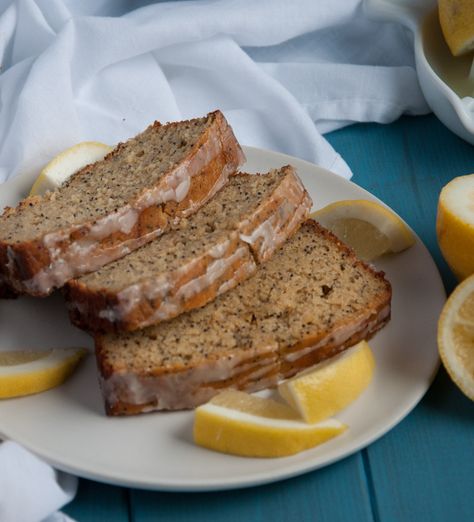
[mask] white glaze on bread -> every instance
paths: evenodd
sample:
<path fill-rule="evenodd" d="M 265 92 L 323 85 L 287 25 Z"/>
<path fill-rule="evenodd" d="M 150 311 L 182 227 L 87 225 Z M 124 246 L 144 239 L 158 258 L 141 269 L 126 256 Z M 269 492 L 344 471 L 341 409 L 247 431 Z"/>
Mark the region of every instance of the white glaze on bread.
<path fill-rule="evenodd" d="M 131 372 L 124 371 L 113 375 L 108 378 L 100 377 L 101 390 L 111 407 L 118 402 L 126 403 L 131 406 L 136 405 L 143 405 L 140 411 L 145 412 L 156 410 L 174 410 L 192 408 L 207 401 L 216 393 L 216 388 L 211 384 L 220 382 L 232 376 L 245 374 L 249 380 L 257 381 L 268 372 L 269 368 L 275 366 L 277 359 L 275 355 L 276 346 L 264 346 L 255 353 L 230 354 L 215 360 L 208 360 L 198 367 L 171 373 L 163 373 L 159 375 L 139 376 Z M 263 362 L 258 367 L 251 361 L 257 357 Z M 275 379 L 272 385 L 277 384 Z"/>
<path fill-rule="evenodd" d="M 244 156 L 230 128 L 220 112 L 209 115 L 209 125 L 204 129 L 204 133 L 184 159 L 164 173 L 155 185 L 147 187 L 131 201 L 92 221 L 78 223 L 46 233 L 32 240 L 7 242 L 0 241 L 0 271 L 10 286 L 19 292 L 34 295 L 48 295 L 55 287 L 60 287 L 69 279 L 95 270 L 114 260 L 122 257 L 158 236 L 174 222 L 193 213 L 218 191 L 244 160 Z M 30 198 L 19 204 L 18 209 L 37 204 L 38 198 Z M 114 154 L 120 154 L 123 146 L 119 146 L 102 161 L 110 161 Z M 17 209 L 7 209 L 3 217 L 7 219 L 15 213 Z M 193 179 L 204 179 L 197 183 L 197 189 L 193 187 Z M 54 200 L 54 193 L 47 198 Z"/>
<path fill-rule="evenodd" d="M 340 328 L 324 337 L 315 344 L 293 351 L 273 345 L 263 347 L 261 351 L 251 353 L 243 352 L 239 354 L 223 354 L 220 359 L 205 362 L 193 368 L 156 375 L 143 376 L 127 371 L 112 374 L 109 378 L 100 377 L 101 389 L 106 401 L 108 412 L 114 412 L 117 404 L 122 404 L 133 410 L 134 405 L 141 412 L 160 410 L 176 410 L 193 408 L 207 401 L 219 391 L 219 381 L 232 381 L 231 387 L 252 392 L 276 386 L 281 380 L 293 376 L 297 371 L 293 365 L 290 371 L 282 365 L 282 361 L 289 361 L 293 363 L 299 358 L 310 355 L 314 365 L 327 357 L 322 355 L 322 349 L 330 345 L 334 346 L 332 356 L 364 339 L 369 338 L 389 320 L 391 306 L 387 305 L 369 320 L 363 318 L 358 322 Z"/>
<path fill-rule="evenodd" d="M 111 290 L 89 282 L 90 278 L 70 281 L 64 290 L 72 322 L 82 328 L 94 331 L 131 331 L 169 319 L 198 306 L 202 306 L 224 292 L 232 288 L 255 272 L 258 264 L 268 260 L 272 255 L 308 216 L 312 202 L 293 168 L 287 166 L 267 174 L 255 176 L 246 174 L 236 175 L 226 188 L 226 193 L 216 196 L 215 201 L 227 200 L 235 187 L 236 194 L 232 204 L 238 208 L 242 201 L 241 191 L 246 194 L 242 187 L 252 186 L 253 180 L 263 180 L 267 178 L 273 183 L 271 192 L 256 197 L 249 214 L 242 219 L 240 215 L 226 224 L 224 236 L 218 234 L 203 252 L 196 253 L 193 257 L 185 256 L 178 267 L 161 266 L 145 278 L 139 270 L 131 283 L 124 283 L 120 290 Z M 160 256 L 159 244 L 164 241 L 157 238 L 156 243 L 150 244 L 135 254 L 144 257 Z M 110 269 L 118 273 L 126 268 L 121 261 L 94 277 L 93 281 L 109 279 Z M 202 214 L 208 221 L 207 208 L 194 215 L 195 222 L 203 221 Z M 207 227 L 201 227 L 203 242 L 208 235 Z M 186 241 L 179 231 L 174 234 L 181 241 Z M 164 238 L 170 241 L 173 236 L 172 232 Z M 211 220 L 217 221 L 220 217 L 212 215 Z M 103 295 L 111 296 L 104 300 Z"/>

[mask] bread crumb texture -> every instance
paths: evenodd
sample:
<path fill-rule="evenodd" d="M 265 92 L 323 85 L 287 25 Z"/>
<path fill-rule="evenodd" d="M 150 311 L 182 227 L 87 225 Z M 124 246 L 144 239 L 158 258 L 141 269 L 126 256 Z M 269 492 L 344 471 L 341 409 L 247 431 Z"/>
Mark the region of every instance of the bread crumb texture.
<path fill-rule="evenodd" d="M 69 226 L 98 219 L 107 215 L 131 202 L 145 190 L 158 182 L 160 178 L 187 155 L 209 122 L 209 118 L 205 117 L 175 124 L 161 125 L 156 122 L 135 137 L 119 145 L 101 161 L 86 167 L 71 177 L 62 185 L 55 190 L 40 196 L 29 198 L 13 210 L 4 213 L 0 218 L 0 240 L 12 243 L 20 243 Z"/>
<path fill-rule="evenodd" d="M 217 359 L 234 352 L 258 353 L 259 347 L 277 344 L 280 350 L 285 350 L 305 338 L 324 336 L 347 324 L 367 316 L 379 307 L 390 304 L 391 287 L 381 273 L 377 273 L 356 258 L 354 254 L 331 234 L 310 219 L 267 263 L 260 266 L 257 274 L 202 308 L 191 311 L 167 322 L 131 333 L 110 334 L 99 337 L 100 352 L 98 356 L 103 370 L 110 374 L 124 372 L 150 376 L 198 366 L 207 360 Z"/>

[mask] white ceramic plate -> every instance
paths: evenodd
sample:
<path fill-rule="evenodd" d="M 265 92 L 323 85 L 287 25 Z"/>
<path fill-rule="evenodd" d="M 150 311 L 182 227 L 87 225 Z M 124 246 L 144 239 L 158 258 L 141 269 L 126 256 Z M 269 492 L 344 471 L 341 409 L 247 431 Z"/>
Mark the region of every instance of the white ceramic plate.
<path fill-rule="evenodd" d="M 192 440 L 193 412 L 157 413 L 125 418 L 107 418 L 104 414 L 92 355 L 64 385 L 37 396 L 0 401 L 0 433 L 6 438 L 16 440 L 56 467 L 84 477 L 120 485 L 161 490 L 219 490 L 267 483 L 316 469 L 338 460 L 366 446 L 387 432 L 412 410 L 427 390 L 437 369 L 436 322 L 445 297 L 443 286 L 434 263 L 422 243 L 418 241 L 412 249 L 377 264 L 386 273 L 393 286 L 392 322 L 371 341 L 377 362 L 375 378 L 369 387 L 357 401 L 337 417 L 351 427 L 341 436 L 319 447 L 291 457 L 274 459 L 240 458 L 217 453 L 195 446 Z M 21 298 L 15 301 L 0 301 L 0 349 L 25 348 L 43 348 L 93 344 L 86 335 L 69 325 L 61 297 L 56 295 L 46 299 Z M 247 171 L 263 171 L 289 163 L 296 167 L 317 208 L 338 199 L 376 199 L 356 185 L 310 163 L 278 153 L 251 148 L 244 148 L 248 158 Z M 0 205 L 13 204 L 31 184 L 32 179 L 20 179 L 0 187 Z"/>

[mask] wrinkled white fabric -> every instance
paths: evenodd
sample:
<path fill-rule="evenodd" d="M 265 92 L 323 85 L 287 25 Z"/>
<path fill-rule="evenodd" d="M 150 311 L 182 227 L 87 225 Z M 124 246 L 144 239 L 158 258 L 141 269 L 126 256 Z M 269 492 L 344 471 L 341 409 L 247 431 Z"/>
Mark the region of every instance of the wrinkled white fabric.
<path fill-rule="evenodd" d="M 402 27 L 369 21 L 364 18 L 359 1 L 303 0 L 290 2 L 283 0 L 213 0 L 151 4 L 132 11 L 125 11 L 147 2 L 48 0 L 2 1 L 0 5 L 0 57 L 3 65 L 0 81 L 0 182 L 20 172 L 35 172 L 55 154 L 78 141 L 97 140 L 112 144 L 130 137 L 156 119 L 165 121 L 202 115 L 216 108 L 223 109 L 241 143 L 282 151 L 317 163 L 349 178 L 351 170 L 320 134 L 355 121 L 390 122 L 402 113 L 417 114 L 429 111 L 418 87 L 414 69 L 410 38 Z"/>
<path fill-rule="evenodd" d="M 36 457 L 15 442 L 7 441 L 0 444 L 0 521 L 5 522 L 65 522 L 69 519 L 64 514 L 55 512 L 74 497 L 77 489 L 77 479 L 70 475 L 54 470 L 40 459 Z M 50 518 L 53 513 L 54 517 Z"/>
<path fill-rule="evenodd" d="M 359 0 L 214 0 L 156 3 L 125 0 L 0 0 L 0 182 L 23 172 L 34 173 L 60 151 L 80 141 L 93 140 L 114 144 L 136 134 L 154 120 L 168 121 L 199 116 L 217 108 L 223 110 L 241 143 L 280 151 L 309 160 L 348 178 L 352 171 L 321 134 L 354 122 L 391 122 L 403 113 L 416 115 L 429 112 L 416 80 L 410 35 L 397 25 L 373 22 L 364 18 Z M 35 521 L 50 515 L 60 521 L 64 515 L 54 512 L 75 495 L 75 478 L 59 474 L 12 442 L 0 444 L 0 520 Z"/>

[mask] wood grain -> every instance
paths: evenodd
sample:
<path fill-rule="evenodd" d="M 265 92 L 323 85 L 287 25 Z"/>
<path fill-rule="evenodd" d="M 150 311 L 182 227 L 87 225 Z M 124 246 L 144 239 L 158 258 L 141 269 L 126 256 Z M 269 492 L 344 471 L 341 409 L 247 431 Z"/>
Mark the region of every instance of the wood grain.
<path fill-rule="evenodd" d="M 449 379 L 442 368 L 426 396 L 410 415 L 392 431 L 364 451 L 367 456 L 367 477 L 374 484 L 373 507 L 375 519 L 384 522 L 394 521 L 417 522 L 422 520 L 468 522 L 474 521 L 474 404 L 462 395 Z M 333 134 L 329 139 L 354 170 L 354 181 L 379 197 L 398 212 L 416 231 L 429 249 L 439 268 L 448 291 L 452 290 L 456 282 L 441 256 L 436 240 L 435 226 L 437 202 L 441 188 L 454 177 L 474 172 L 474 148 L 447 130 L 433 115 L 424 117 L 404 118 L 388 126 L 371 125 L 358 125 Z"/>
<path fill-rule="evenodd" d="M 129 514 L 129 489 L 117 487 L 83 479 L 80 479 L 78 492 L 73 502 L 63 508 L 63 512 L 71 517 L 78 522 L 127 522 L 131 520 Z"/>
<path fill-rule="evenodd" d="M 361 455 L 354 455 L 332 466 L 299 477 L 260 487 L 223 492 L 209 493 L 176 494 L 138 491 L 131 491 L 131 505 L 134 521 L 147 522 L 158 520 L 178 522 L 190 521 L 197 522 L 278 522 L 295 521 L 302 522 L 351 520 L 355 522 L 372 521 L 371 510 Z"/>

